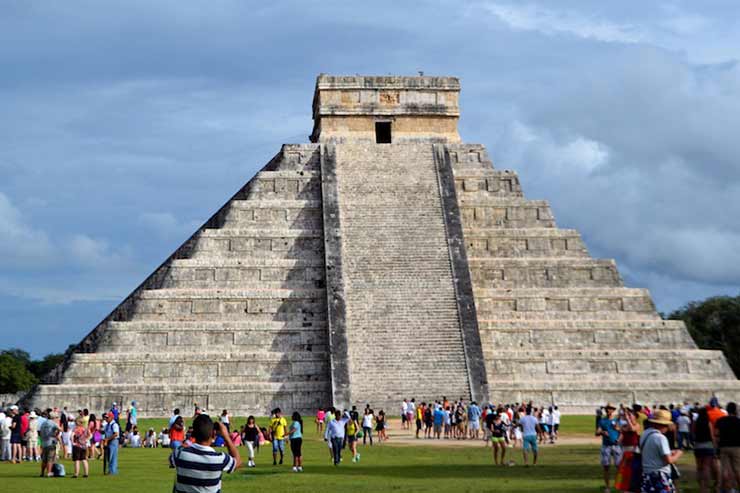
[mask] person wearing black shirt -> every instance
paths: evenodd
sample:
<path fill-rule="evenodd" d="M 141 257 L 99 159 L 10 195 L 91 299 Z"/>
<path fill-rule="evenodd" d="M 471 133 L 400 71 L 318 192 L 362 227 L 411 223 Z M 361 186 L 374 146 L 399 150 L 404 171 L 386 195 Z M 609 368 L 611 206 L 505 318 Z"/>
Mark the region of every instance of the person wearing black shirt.
<path fill-rule="evenodd" d="M 740 417 L 737 416 L 737 405 L 733 402 L 729 402 L 726 408 L 728 415 L 717 420 L 715 427 L 715 432 L 717 439 L 720 456 L 721 464 L 723 487 L 725 491 L 740 487 Z"/>

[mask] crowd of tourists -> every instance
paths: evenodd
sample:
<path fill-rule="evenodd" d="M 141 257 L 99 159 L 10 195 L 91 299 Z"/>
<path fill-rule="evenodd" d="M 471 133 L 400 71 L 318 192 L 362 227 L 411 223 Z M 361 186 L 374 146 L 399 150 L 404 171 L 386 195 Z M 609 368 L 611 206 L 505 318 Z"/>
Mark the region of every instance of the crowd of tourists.
<path fill-rule="evenodd" d="M 615 488 L 623 492 L 673 492 L 681 475 L 676 464 L 685 450 L 692 450 L 695 458 L 697 479 L 701 493 L 737 491 L 740 486 L 740 422 L 736 403 L 730 401 L 724 410 L 716 398 L 712 398 L 706 406 L 699 403 L 650 407 L 636 404 L 629 407 L 607 404 L 596 412 L 595 432 L 602 439 L 601 462 L 604 472 L 605 492 L 610 491 L 611 468 L 616 469 Z"/>
<path fill-rule="evenodd" d="M 292 456 L 292 472 L 303 472 L 302 441 L 305 430 L 302 415 L 296 411 L 286 418 L 280 408 L 272 409 L 267 426 L 258 426 L 255 416 L 249 416 L 242 426 L 232 426 L 233 419 L 225 409 L 212 417 L 196 405 L 188 422 L 178 408 L 174 410 L 166 426 L 158 431 L 151 427 L 144 433 L 139 431 L 137 402 L 133 400 L 123 413 L 116 402 L 99 417 L 85 409 L 72 412 L 65 407 L 61 409 L 31 410 L 12 406 L 0 413 L 0 459 L 9 463 L 38 462 L 41 477 L 65 475 L 57 457 L 74 461 L 73 478 L 89 476 L 89 460 L 103 461 L 104 474 L 118 474 L 118 448 L 170 448 L 169 466 L 177 469 L 177 480 L 183 489 L 196 485 L 220 486 L 221 472 L 232 472 L 242 464 L 239 447 L 246 447 L 247 467 L 256 467 L 257 452 L 269 442 L 273 467 L 284 464 L 287 444 Z M 601 438 L 600 461 L 603 467 L 605 491 L 611 491 L 611 480 L 614 475 L 614 487 L 621 492 L 672 492 L 680 475 L 676 463 L 684 451 L 693 450 L 700 492 L 735 492 L 740 484 L 740 420 L 735 402 L 722 408 L 715 397 L 707 405 L 683 403 L 678 405 L 630 406 L 607 404 L 596 411 L 594 433 Z M 557 406 L 537 406 L 532 403 L 486 404 L 443 398 L 429 402 L 405 398 L 400 406 L 401 430 L 406 430 L 408 438 L 431 440 L 478 440 L 491 445 L 493 464 L 514 466 L 511 449 L 521 447 L 524 466 L 537 465 L 540 444 L 555 444 L 559 437 L 561 414 Z M 354 464 L 362 459 L 358 446 L 380 445 L 388 440 L 388 417 L 383 409 L 375 412 L 368 403 L 361 412 L 355 406 L 344 410 L 331 407 L 317 409 L 314 419 L 317 433 L 326 442 L 331 463 L 338 467 L 346 450 Z M 215 452 L 220 447 L 225 447 L 227 452 Z"/>

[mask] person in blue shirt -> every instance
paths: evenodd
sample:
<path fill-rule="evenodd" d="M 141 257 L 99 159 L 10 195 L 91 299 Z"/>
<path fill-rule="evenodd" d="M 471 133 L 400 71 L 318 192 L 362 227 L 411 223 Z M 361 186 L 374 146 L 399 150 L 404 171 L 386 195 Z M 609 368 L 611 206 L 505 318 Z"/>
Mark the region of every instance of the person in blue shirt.
<path fill-rule="evenodd" d="M 293 456 L 293 472 L 303 472 L 302 463 L 302 436 L 303 422 L 301 416 L 298 412 L 294 412 L 292 416 L 292 422 L 289 428 L 290 449 Z"/>
<path fill-rule="evenodd" d="M 615 415 L 616 408 L 610 403 L 607 403 L 605 407 L 605 413 L 599 421 L 597 426 L 596 435 L 602 437 L 601 456 L 601 464 L 603 467 L 604 473 L 605 491 L 610 489 L 610 464 L 613 462 L 615 469 L 618 469 L 622 454 L 622 449 L 619 443 L 620 428 L 618 419 Z"/>
<path fill-rule="evenodd" d="M 350 419 L 349 413 L 345 411 L 341 418 L 337 418 L 331 421 L 327 425 L 325 435 L 325 440 L 327 440 L 331 443 L 331 447 L 333 455 L 333 462 L 335 466 L 338 466 L 341 461 L 341 453 L 345 436 L 345 426 Z"/>
<path fill-rule="evenodd" d="M 434 435 L 437 439 L 441 439 L 441 433 L 445 414 L 440 405 L 436 404 L 433 414 L 434 426 Z"/>
<path fill-rule="evenodd" d="M 480 424 L 480 420 L 482 413 L 480 408 L 474 400 L 468 408 L 468 426 L 471 439 L 479 439 Z"/>
<path fill-rule="evenodd" d="M 118 452 L 120 432 L 120 428 L 117 422 L 114 421 L 114 416 L 111 412 L 105 415 L 106 423 L 104 429 L 104 448 L 107 458 L 107 474 L 114 475 L 118 474 Z"/>

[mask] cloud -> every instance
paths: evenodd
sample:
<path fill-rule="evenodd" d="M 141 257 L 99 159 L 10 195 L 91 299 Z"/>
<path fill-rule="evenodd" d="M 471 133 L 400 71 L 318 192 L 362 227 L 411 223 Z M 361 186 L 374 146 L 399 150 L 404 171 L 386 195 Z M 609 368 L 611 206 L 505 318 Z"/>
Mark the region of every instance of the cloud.
<path fill-rule="evenodd" d="M 645 34 L 637 26 L 612 22 L 592 16 L 587 16 L 573 11 L 548 9 L 534 4 L 518 5 L 488 1 L 478 4 L 485 10 L 513 29 L 524 31 L 534 31 L 547 35 L 566 34 L 589 40 L 614 43 L 636 43 L 645 40 Z"/>
<path fill-rule="evenodd" d="M 32 269 L 49 264 L 54 261 L 54 250 L 46 234 L 30 226 L 27 220 L 13 204 L 8 196 L 0 191 L 0 266 L 7 269 L 28 268 Z"/>

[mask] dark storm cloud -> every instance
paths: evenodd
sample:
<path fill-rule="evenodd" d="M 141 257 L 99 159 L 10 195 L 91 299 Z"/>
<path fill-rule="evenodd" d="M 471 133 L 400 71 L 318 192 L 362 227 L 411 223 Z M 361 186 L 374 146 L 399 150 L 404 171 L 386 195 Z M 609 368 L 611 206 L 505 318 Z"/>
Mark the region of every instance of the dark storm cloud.
<path fill-rule="evenodd" d="M 629 285 L 650 287 L 663 311 L 708 294 L 737 291 L 740 194 L 740 144 L 734 135 L 740 123 L 740 75 L 737 62 L 738 15 L 731 2 L 709 2 L 698 12 L 691 3 L 665 3 L 515 2 L 315 2 L 129 2 L 4 2 L 0 16 L 0 287 L 3 333 L 20 326 L 32 338 L 2 340 L 2 346 L 20 345 L 36 354 L 62 349 L 85 333 L 198 225 L 287 142 L 305 142 L 311 128 L 310 103 L 317 73 L 414 74 L 418 71 L 460 76 L 463 83 L 461 133 L 466 141 L 486 143 L 497 167 L 519 170 L 528 197 L 550 199 L 560 226 L 579 228 L 594 254 L 617 258 Z"/>

